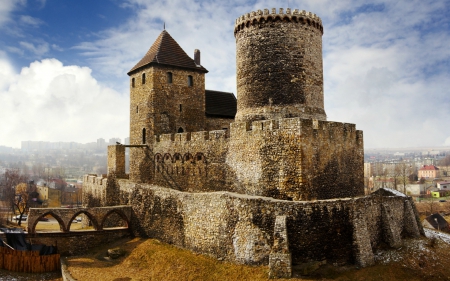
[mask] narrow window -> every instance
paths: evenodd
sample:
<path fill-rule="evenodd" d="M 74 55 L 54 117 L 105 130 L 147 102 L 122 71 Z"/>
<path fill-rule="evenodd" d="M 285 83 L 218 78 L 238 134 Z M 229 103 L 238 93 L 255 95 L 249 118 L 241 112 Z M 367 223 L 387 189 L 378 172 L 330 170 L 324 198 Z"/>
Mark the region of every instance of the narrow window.
<path fill-rule="evenodd" d="M 145 84 L 145 79 L 146 77 L 144 72 L 142 75 L 142 84 Z"/>
<path fill-rule="evenodd" d="M 180 103 L 179 108 L 180 113 L 182 110 L 182 105 Z"/>
<path fill-rule="evenodd" d="M 191 87 L 193 86 L 193 78 L 190 74 L 188 77 L 188 86 Z"/>
<path fill-rule="evenodd" d="M 147 129 L 143 128 L 142 133 L 142 143 L 145 144 L 146 144 L 146 130 Z"/>
<path fill-rule="evenodd" d="M 132 78 L 132 86 L 134 89 L 135 85 L 135 78 Z"/>
<path fill-rule="evenodd" d="M 139 110 L 137 105 L 136 108 L 136 113 L 139 113 Z"/>
<path fill-rule="evenodd" d="M 184 132 L 183 128 L 180 127 L 178 130 L 178 133 L 183 133 Z"/>
<path fill-rule="evenodd" d="M 167 82 L 168 84 L 172 84 L 172 73 L 171 72 L 167 72 Z"/>

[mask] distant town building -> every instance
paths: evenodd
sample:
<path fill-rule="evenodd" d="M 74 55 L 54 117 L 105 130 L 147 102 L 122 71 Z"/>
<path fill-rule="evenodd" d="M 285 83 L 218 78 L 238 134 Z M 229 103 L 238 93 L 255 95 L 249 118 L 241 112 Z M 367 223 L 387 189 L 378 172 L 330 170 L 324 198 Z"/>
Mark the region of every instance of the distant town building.
<path fill-rule="evenodd" d="M 445 190 L 450 191 L 450 181 L 442 181 L 437 183 L 437 188 L 440 190 Z"/>
<path fill-rule="evenodd" d="M 419 169 L 418 173 L 418 177 L 421 178 L 436 178 L 440 177 L 440 172 L 438 168 L 436 166 L 432 165 L 424 165 L 423 167 Z"/>

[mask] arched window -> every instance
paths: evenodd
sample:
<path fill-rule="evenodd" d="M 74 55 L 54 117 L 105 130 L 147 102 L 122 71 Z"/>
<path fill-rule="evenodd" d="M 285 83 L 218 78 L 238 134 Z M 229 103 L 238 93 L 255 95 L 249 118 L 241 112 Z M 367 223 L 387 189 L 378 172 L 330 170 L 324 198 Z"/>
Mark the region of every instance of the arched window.
<path fill-rule="evenodd" d="M 146 130 L 144 127 L 142 130 L 142 143 L 145 144 L 146 144 Z"/>
<path fill-rule="evenodd" d="M 136 87 L 135 86 L 135 78 L 132 78 L 132 82 L 131 85 L 132 83 L 132 88 Z"/>
<path fill-rule="evenodd" d="M 172 80 L 173 76 L 171 72 L 167 72 L 167 82 L 168 84 L 172 84 Z"/>
<path fill-rule="evenodd" d="M 193 86 L 193 78 L 190 74 L 188 77 L 188 86 L 191 87 Z"/>
<path fill-rule="evenodd" d="M 142 84 L 145 84 L 146 78 L 146 76 L 144 72 L 142 75 Z"/>
<path fill-rule="evenodd" d="M 177 132 L 179 133 L 183 133 L 184 132 L 183 128 L 180 127 Z"/>

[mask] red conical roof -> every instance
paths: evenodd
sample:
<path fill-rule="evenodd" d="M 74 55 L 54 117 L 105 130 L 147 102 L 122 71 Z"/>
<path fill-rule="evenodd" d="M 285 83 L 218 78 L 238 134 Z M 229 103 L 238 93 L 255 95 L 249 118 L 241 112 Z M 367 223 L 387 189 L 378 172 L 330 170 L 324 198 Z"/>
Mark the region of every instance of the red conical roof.
<path fill-rule="evenodd" d="M 173 66 L 195 70 L 203 72 L 208 72 L 205 68 L 201 66 L 197 66 L 192 58 L 190 58 L 178 44 L 170 35 L 166 30 L 163 30 L 156 40 L 145 55 L 128 73 L 129 75 L 136 70 L 151 64 L 159 64 Z"/>

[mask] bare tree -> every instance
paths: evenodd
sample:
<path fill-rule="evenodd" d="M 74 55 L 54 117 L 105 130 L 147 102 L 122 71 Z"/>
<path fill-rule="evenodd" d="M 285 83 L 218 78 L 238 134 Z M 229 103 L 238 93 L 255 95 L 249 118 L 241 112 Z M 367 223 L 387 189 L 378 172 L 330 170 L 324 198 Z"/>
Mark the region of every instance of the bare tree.
<path fill-rule="evenodd" d="M 439 165 L 441 166 L 445 166 L 446 168 L 446 172 L 445 170 L 447 177 L 448 175 L 448 168 L 450 165 L 450 155 L 447 155 L 447 156 L 439 161 Z"/>
<path fill-rule="evenodd" d="M 5 190 L 2 190 L 4 197 L 8 203 L 7 203 L 13 215 L 15 213 L 16 209 L 16 187 L 22 184 L 27 182 L 27 177 L 24 175 L 20 174 L 19 170 L 17 169 L 9 169 L 5 171 L 5 178 L 4 185 L 1 187 Z"/>
<path fill-rule="evenodd" d="M 399 176 L 400 184 L 402 185 L 403 189 L 402 193 L 406 194 L 406 185 L 410 182 L 411 168 L 407 163 L 400 163 L 398 167 L 399 167 Z"/>
<path fill-rule="evenodd" d="M 26 183 L 21 183 L 17 185 L 15 189 L 15 193 L 13 201 L 12 200 L 15 209 L 19 212 L 18 225 L 20 226 L 21 224 L 23 215 L 28 212 L 29 208 L 30 198 L 29 193 L 30 195 L 29 185 Z"/>

